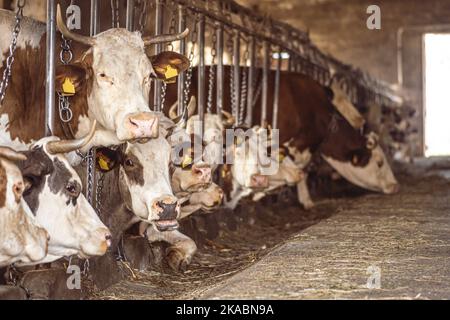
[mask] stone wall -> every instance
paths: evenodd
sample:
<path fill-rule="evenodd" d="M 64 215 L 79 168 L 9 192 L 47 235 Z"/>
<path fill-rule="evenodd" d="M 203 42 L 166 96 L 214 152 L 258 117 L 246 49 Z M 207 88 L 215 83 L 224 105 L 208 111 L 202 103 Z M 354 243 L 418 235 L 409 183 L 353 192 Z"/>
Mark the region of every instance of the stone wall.
<path fill-rule="evenodd" d="M 450 32 L 450 27 L 441 26 L 450 22 L 450 1 L 446 0 L 306 0 L 299 1 L 293 0 L 238 0 L 241 4 L 252 7 L 268 14 L 275 19 L 279 19 L 304 30 L 309 30 L 311 37 L 318 47 L 324 51 L 332 54 L 342 61 L 359 67 L 376 77 L 391 83 L 397 83 L 397 34 L 400 28 L 404 28 L 402 57 L 403 61 L 404 90 L 410 95 L 410 102 L 419 115 L 423 115 L 422 102 L 422 33 L 434 31 Z M 375 4 L 381 7 L 381 30 L 369 30 L 366 26 L 367 15 L 366 10 L 370 4 Z M 422 116 L 416 121 L 422 137 Z M 420 147 L 415 154 L 423 152 Z"/>

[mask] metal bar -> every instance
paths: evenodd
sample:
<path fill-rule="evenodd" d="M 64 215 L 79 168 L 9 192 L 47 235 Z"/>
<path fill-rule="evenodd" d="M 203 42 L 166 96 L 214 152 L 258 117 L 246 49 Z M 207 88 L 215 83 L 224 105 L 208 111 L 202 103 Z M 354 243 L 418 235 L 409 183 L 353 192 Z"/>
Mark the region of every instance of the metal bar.
<path fill-rule="evenodd" d="M 133 31 L 134 27 L 134 0 L 127 0 L 126 7 L 126 29 L 129 31 Z"/>
<path fill-rule="evenodd" d="M 268 93 L 268 83 L 270 68 L 270 47 L 267 41 L 263 41 L 263 56 L 264 54 L 263 61 L 263 65 L 262 94 L 261 117 L 261 126 L 263 126 L 267 124 L 267 115 Z"/>
<path fill-rule="evenodd" d="M 256 64 L 256 41 L 253 36 L 250 41 L 250 46 L 249 50 L 250 62 L 247 90 L 248 90 L 247 97 L 247 109 L 245 123 L 246 125 L 251 126 L 253 121 L 253 111 L 254 89 L 254 76 Z"/>
<path fill-rule="evenodd" d="M 184 73 L 180 73 L 178 77 L 178 95 L 177 93 L 178 101 L 178 105 L 177 112 L 179 115 L 182 113 L 184 106 L 184 91 L 185 79 L 185 75 Z M 185 30 L 186 24 L 185 14 L 183 6 L 179 5 L 178 6 L 178 32 L 181 32 Z M 180 54 L 185 55 L 186 53 L 186 41 L 187 40 L 184 39 L 180 40 Z"/>
<path fill-rule="evenodd" d="M 199 51 L 198 74 L 198 98 L 197 100 L 198 104 L 197 106 L 199 118 L 201 122 L 202 130 L 202 134 L 203 136 L 204 122 L 204 117 L 205 95 L 205 18 L 203 14 L 199 18 L 197 30 L 198 30 L 198 41 Z"/>
<path fill-rule="evenodd" d="M 55 111 L 55 53 L 56 31 L 56 13 L 55 6 L 56 8 L 55 0 L 47 0 L 47 15 L 46 38 L 46 83 L 45 108 L 45 132 L 46 136 L 52 135 L 55 131 L 54 129 Z"/>
<path fill-rule="evenodd" d="M 216 101 L 217 101 L 216 111 L 219 116 L 221 116 L 223 108 L 223 97 L 224 75 L 223 55 L 224 51 L 224 37 L 223 24 L 219 23 L 217 30 L 217 87 L 216 85 L 217 93 Z"/>
<path fill-rule="evenodd" d="M 233 63 L 234 83 L 234 95 L 235 99 L 234 104 L 235 104 L 235 108 L 233 116 L 235 117 L 237 126 L 241 124 L 239 119 L 240 109 L 240 53 L 240 34 L 238 31 L 233 38 Z"/>
<path fill-rule="evenodd" d="M 279 102 L 280 82 L 281 67 L 282 61 L 282 54 L 281 56 L 282 50 L 283 49 L 279 48 L 278 53 L 278 58 L 276 72 L 275 79 L 274 98 L 273 109 L 272 122 L 272 126 L 275 130 L 277 127 L 278 120 Z"/>
<path fill-rule="evenodd" d="M 90 17 L 90 36 L 92 36 L 96 35 L 99 31 L 99 25 L 98 6 L 98 0 L 91 0 Z"/>
<path fill-rule="evenodd" d="M 162 34 L 163 30 L 163 5 L 162 0 L 156 0 L 155 11 L 155 35 L 159 35 Z M 155 80 L 154 93 L 154 111 L 161 111 L 161 101 L 162 101 L 161 97 L 162 85 L 161 81 L 157 80 Z M 155 54 L 159 54 L 162 50 L 162 44 L 157 44 L 155 47 Z"/>

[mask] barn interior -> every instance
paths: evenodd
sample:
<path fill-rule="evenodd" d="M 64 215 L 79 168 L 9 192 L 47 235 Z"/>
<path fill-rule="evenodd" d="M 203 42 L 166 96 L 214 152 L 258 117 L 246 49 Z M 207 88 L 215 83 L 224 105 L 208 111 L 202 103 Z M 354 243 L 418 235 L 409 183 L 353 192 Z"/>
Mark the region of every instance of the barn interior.
<path fill-rule="evenodd" d="M 244 30 L 255 30 L 273 41 L 267 54 L 263 43 L 257 36 L 254 63 L 255 68 L 267 67 L 275 73 L 291 72 L 303 74 L 326 86 L 334 81 L 363 119 L 365 126 L 356 129 L 373 131 L 401 188 L 393 194 L 372 191 L 349 182 L 318 154 L 313 154 L 313 159 L 306 169 L 308 174 L 307 183 L 314 205 L 311 209 L 299 204 L 295 187 L 287 186 L 268 194 L 256 203 L 250 198 L 244 199 L 233 209 L 221 207 L 213 211 L 198 211 L 180 222 L 180 230 L 195 241 L 198 249 L 191 263 L 180 270 L 172 270 L 165 260 L 167 243 L 150 243 L 138 234 L 138 226 L 131 227 L 122 237 L 117 251 L 86 261 L 75 257 L 48 265 L 6 272 L 4 285 L 18 284 L 28 289 L 25 298 L 35 299 L 342 299 L 450 299 L 450 201 L 450 131 L 447 125 L 450 64 L 450 2 L 446 0 L 293 0 L 205 0 L 197 1 L 161 0 L 135 1 L 135 25 L 144 24 L 144 33 L 154 34 L 158 28 L 155 22 L 159 3 L 165 18 L 161 24 L 162 33 L 169 33 L 177 29 L 179 4 L 196 8 L 209 19 L 227 11 L 226 22 L 244 27 L 238 47 L 234 41 L 235 33 L 224 33 L 224 65 L 237 65 L 251 67 L 251 39 Z M 111 17 L 111 1 L 99 1 L 100 20 L 97 27 L 99 31 L 107 30 L 116 19 L 124 27 L 127 23 L 127 0 L 118 1 L 117 17 Z M 81 290 L 68 290 L 62 285 L 47 284 L 65 282 L 67 264 L 80 265 L 84 271 Z M 60 0 L 63 10 L 73 3 L 81 8 L 82 16 L 79 32 L 88 35 L 92 28 L 89 22 L 90 2 Z M 23 15 L 46 22 L 46 1 L 27 1 Z M 204 33 L 206 66 L 217 65 L 217 59 L 211 57 L 214 28 L 207 25 L 197 33 Z M 16 0 L 0 0 L 0 8 L 16 11 Z M 0 279 L 0 298 L 17 297 L 17 292 L 2 291 Z M 273 118 L 275 100 L 271 98 L 265 107 Z M 196 66 L 201 64 L 201 55 L 196 50 L 191 62 Z M 148 4 L 145 17 L 140 16 L 139 5 Z M 192 33 L 194 9 L 186 22 Z M 168 84 L 164 90 L 177 92 L 178 84 Z M 156 98 L 161 87 L 155 86 L 149 96 Z M 175 102 L 163 96 L 166 110 Z M 185 47 L 187 56 L 192 48 L 192 41 Z M 209 101 L 207 88 L 203 101 L 206 105 Z M 208 88 L 208 73 L 202 83 Z M 284 109 L 281 103 L 277 108 L 279 115 Z M 181 50 L 175 42 L 170 49 Z M 238 82 L 234 89 L 244 90 Z M 219 104 L 214 96 L 212 104 Z"/>

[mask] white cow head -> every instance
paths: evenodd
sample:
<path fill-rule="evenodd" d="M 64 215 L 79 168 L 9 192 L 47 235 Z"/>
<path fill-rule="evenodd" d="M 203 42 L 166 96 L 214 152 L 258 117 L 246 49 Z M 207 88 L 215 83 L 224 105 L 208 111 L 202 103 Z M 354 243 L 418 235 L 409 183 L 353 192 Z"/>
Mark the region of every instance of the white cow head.
<path fill-rule="evenodd" d="M 24 182 L 20 170 L 13 162 L 26 160 L 26 157 L 6 147 L 0 147 L 0 267 L 8 265 L 17 262 L 29 263 L 41 260 L 47 255 L 48 237 L 48 233 L 37 224 L 28 206 L 23 199 L 22 195 L 24 188 Z"/>
<path fill-rule="evenodd" d="M 46 259 L 40 263 L 53 261 L 63 256 L 77 255 L 83 258 L 103 255 L 111 244 L 111 235 L 109 231 L 100 220 L 94 210 L 81 192 L 82 188 L 81 179 L 69 163 L 63 154 L 77 149 L 88 143 L 94 132 L 94 125 L 88 135 L 82 139 L 63 141 L 56 137 L 46 137 L 33 144 L 28 151 L 23 152 L 27 156 L 27 160 L 20 162 L 19 166 L 25 179 L 25 188 L 24 197 L 40 225 L 46 228 L 51 237 L 49 244 L 49 253 Z"/>
<path fill-rule="evenodd" d="M 372 132 L 366 136 L 366 145 L 364 149 L 352 154 L 351 161 L 340 161 L 323 155 L 323 157 L 336 171 L 349 181 L 363 188 L 378 192 L 389 194 L 397 193 L 399 189 L 399 185 L 394 175 L 383 151 L 378 142 L 378 138 L 376 134 Z"/>
<path fill-rule="evenodd" d="M 154 138 L 158 135 L 158 117 L 149 110 L 149 95 L 152 78 L 167 79 L 173 78 L 178 74 L 187 69 L 189 62 L 187 58 L 174 52 L 163 52 L 156 56 L 149 57 L 146 52 L 146 47 L 154 44 L 177 40 L 187 36 L 188 30 L 183 33 L 171 36 L 163 35 L 152 38 L 142 38 L 140 32 L 130 32 L 125 29 L 116 28 L 110 29 L 93 37 L 88 37 L 70 32 L 61 18 L 60 9 L 58 5 L 58 27 L 66 39 L 74 40 L 73 46 L 80 45 L 86 45 L 90 48 L 73 64 L 59 66 L 56 71 L 57 88 L 62 88 L 62 84 L 69 78 L 75 86 L 76 92 L 82 92 L 72 97 L 72 103 L 76 104 L 78 99 L 84 99 L 87 95 L 88 115 L 90 121 L 97 119 L 99 126 L 98 136 L 101 128 L 105 130 L 104 136 L 94 138 L 96 145 L 109 145 L 131 140 Z M 80 130 L 88 130 L 88 126 L 81 126 L 77 136 L 87 133 Z"/>
<path fill-rule="evenodd" d="M 100 170 L 109 171 L 115 168 L 119 168 L 119 189 L 123 200 L 127 209 L 131 211 L 143 221 L 155 225 L 158 230 L 163 231 L 174 229 L 178 227 L 177 219 L 180 213 L 180 205 L 177 198 L 173 194 L 170 182 L 169 171 L 169 165 L 171 149 L 169 144 L 165 138 L 161 136 L 144 143 L 126 143 L 115 150 L 108 148 L 99 148 L 97 151 L 97 163 Z"/>

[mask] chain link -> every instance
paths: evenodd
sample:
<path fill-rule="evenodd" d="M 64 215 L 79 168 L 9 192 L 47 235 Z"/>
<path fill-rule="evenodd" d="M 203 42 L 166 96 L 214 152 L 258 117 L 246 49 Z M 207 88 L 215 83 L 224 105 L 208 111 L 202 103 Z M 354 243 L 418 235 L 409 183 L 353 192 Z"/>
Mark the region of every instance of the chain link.
<path fill-rule="evenodd" d="M 100 173 L 100 177 L 98 180 L 97 184 L 95 200 L 96 200 L 96 208 L 97 214 L 101 215 L 100 214 L 102 210 L 102 195 L 105 177 L 105 174 Z"/>
<path fill-rule="evenodd" d="M 211 56 L 212 58 L 210 67 L 209 72 L 209 86 L 208 90 L 207 107 L 207 113 L 212 113 L 213 95 L 216 68 L 215 61 L 217 53 L 216 51 L 217 35 L 217 30 L 218 29 L 214 28 L 212 37 Z"/>
<path fill-rule="evenodd" d="M 120 24 L 119 5 L 119 0 L 111 0 L 112 18 L 112 28 L 120 28 Z"/>
<path fill-rule="evenodd" d="M 94 176 L 95 172 L 94 163 L 95 148 L 92 148 L 88 151 L 87 158 L 87 199 L 90 204 L 94 203 L 93 202 L 93 194 Z"/>
<path fill-rule="evenodd" d="M 232 112 L 233 116 L 239 115 L 238 114 L 238 109 L 237 111 L 238 105 L 237 107 L 238 102 L 238 98 L 234 89 L 235 79 L 234 70 L 230 69 L 230 89 Z M 234 62 L 234 55 L 233 40 L 231 35 L 228 39 L 227 44 L 228 49 L 230 53 L 230 56 L 231 62 Z M 236 119 L 236 124 L 239 124 L 239 119 Z"/>
<path fill-rule="evenodd" d="M 238 121 L 238 124 L 242 124 L 244 120 L 244 113 L 246 105 L 247 97 L 247 82 L 249 69 L 243 67 L 242 74 L 241 90 L 240 105 Z M 249 55 L 249 44 L 247 43 L 245 52 L 244 53 L 244 66 L 248 65 L 247 64 L 248 59 Z"/>
<path fill-rule="evenodd" d="M 23 9 L 26 4 L 26 0 L 20 1 L 17 2 L 17 9 L 15 17 L 15 24 L 12 33 L 12 37 L 11 42 L 9 48 L 9 54 L 6 60 L 6 66 L 3 72 L 2 80 L 0 84 L 0 106 L 4 99 L 6 94 L 6 90 L 8 86 L 12 71 L 12 66 L 14 62 L 14 54 L 16 50 L 17 44 L 18 39 L 21 28 L 21 22 L 23 18 Z"/>
<path fill-rule="evenodd" d="M 146 17 L 147 11 L 147 0 L 141 0 L 137 5 L 137 6 L 141 6 L 138 21 L 138 25 L 140 33 L 143 34 L 147 21 Z"/>

